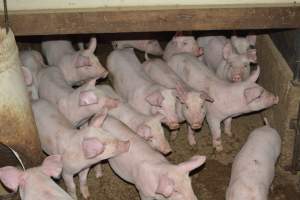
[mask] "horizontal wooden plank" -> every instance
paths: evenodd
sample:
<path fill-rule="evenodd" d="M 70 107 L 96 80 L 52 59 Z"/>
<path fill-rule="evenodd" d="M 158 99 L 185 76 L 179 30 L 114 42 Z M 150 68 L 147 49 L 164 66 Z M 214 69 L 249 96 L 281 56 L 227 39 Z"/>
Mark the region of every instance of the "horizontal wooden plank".
<path fill-rule="evenodd" d="M 116 7 L 120 8 L 127 7 L 134 7 L 173 6 L 201 6 L 205 7 L 210 6 L 242 6 L 246 7 L 253 6 L 268 6 L 281 5 L 292 6 L 300 3 L 300 0 L 243 0 L 211 0 L 207 1 L 191 0 L 146 0 L 143 1 L 139 0 L 89 0 L 87 1 L 77 0 L 18 0 L 8 0 L 8 8 L 10 11 L 31 10 L 68 9 L 80 9 L 103 8 L 109 8 Z M 0 8 L 2 8 L 3 1 L 0 1 Z"/>
<path fill-rule="evenodd" d="M 159 9 L 147 10 L 115 10 L 109 11 L 87 10 L 75 12 L 50 12 L 28 13 L 16 13 L 10 12 L 9 17 L 10 23 L 13 30 L 16 35 L 38 35 L 61 34 L 90 33 L 104 33 L 127 32 L 148 32 L 167 31 L 190 30 L 220 30 L 243 29 L 260 29 L 283 28 L 300 28 L 300 7 L 267 7 L 245 8 L 206 8 L 184 9 L 169 9 L 163 10 Z M 3 17 L 0 15 L 0 23 L 3 27 Z"/>

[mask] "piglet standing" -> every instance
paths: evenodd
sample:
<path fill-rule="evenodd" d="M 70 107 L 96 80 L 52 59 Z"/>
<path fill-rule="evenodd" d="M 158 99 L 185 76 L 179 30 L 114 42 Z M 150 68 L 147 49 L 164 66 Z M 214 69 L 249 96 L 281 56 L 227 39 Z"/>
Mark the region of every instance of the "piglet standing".
<path fill-rule="evenodd" d="M 178 117 L 176 113 L 176 90 L 168 89 L 152 81 L 145 73 L 142 69 L 140 61 L 137 58 L 133 50 L 134 49 L 126 48 L 128 49 L 115 50 L 108 56 L 107 63 L 108 68 L 113 78 L 112 77 L 113 86 L 117 93 L 125 100 L 135 109 L 140 112 L 146 115 L 154 115 L 159 113 L 163 115 L 164 117 L 161 122 L 165 123 L 170 129 L 179 129 Z"/>
<path fill-rule="evenodd" d="M 190 53 L 193 55 L 197 56 L 201 56 L 203 53 L 203 49 L 199 47 L 194 37 L 192 36 L 184 36 L 180 34 L 176 34 L 172 39 L 172 40 L 168 42 L 167 46 L 165 48 L 163 56 L 163 59 L 167 61 L 169 59 L 174 55 L 178 53 Z"/>
<path fill-rule="evenodd" d="M 87 177 L 90 166 L 110 157 L 129 151 L 129 141 L 121 141 L 110 135 L 111 134 L 101 128 L 103 122 L 107 114 L 106 112 L 96 114 L 93 121 L 86 127 L 80 129 L 80 130 L 73 128 L 72 124 L 50 103 L 45 100 L 39 100 L 32 105 L 40 140 L 41 141 L 42 149 L 49 155 L 58 154 L 62 155 L 63 170 L 62 175 L 68 191 L 72 198 L 77 199 L 76 192 L 76 187 L 73 178 L 75 174 L 79 173 L 80 190 L 84 198 L 88 198 L 90 196 L 87 184 Z"/>
<path fill-rule="evenodd" d="M 109 159 L 109 163 L 115 173 L 119 175 L 123 179 L 135 185 L 139 193 L 142 200 L 152 200 L 157 199 L 161 200 L 165 199 L 172 200 L 198 200 L 192 189 L 191 180 L 189 176 L 189 172 L 201 166 L 205 161 L 206 157 L 204 156 L 194 156 L 190 159 L 177 165 L 172 164 L 162 155 L 158 152 L 154 150 L 143 140 L 132 132 L 128 127 L 121 122 L 111 117 L 109 117 L 104 121 L 103 128 L 108 131 L 114 136 L 121 140 L 129 140 L 131 144 L 131 148 L 127 153 L 121 154 L 113 158 Z"/>
<path fill-rule="evenodd" d="M 158 41 L 156 40 L 119 40 L 117 41 L 113 41 L 112 44 L 114 49 L 115 49 L 134 48 L 149 54 L 156 55 L 158 56 L 163 55 L 163 51 Z"/>
<path fill-rule="evenodd" d="M 255 62 L 253 53 L 255 53 L 255 58 L 256 60 L 256 52 L 255 50 L 248 53 L 239 54 L 233 47 L 231 42 L 222 36 L 210 36 L 206 37 L 200 37 L 197 39 L 198 45 L 204 49 L 204 53 L 203 58 L 206 64 L 216 73 L 218 77 L 224 80 L 231 82 L 238 82 L 246 80 L 250 74 L 250 62 Z"/>
<path fill-rule="evenodd" d="M 80 49 L 79 51 L 75 51 L 70 41 L 63 40 L 59 40 L 49 41 L 42 42 L 42 50 L 48 61 L 48 65 L 55 66 L 60 68 L 66 81 L 70 85 L 76 85 L 80 84 L 84 81 L 94 78 L 105 78 L 109 72 L 105 69 L 94 54 L 97 46 L 97 42 L 96 38 L 91 38 L 90 43 L 87 49 Z"/>
<path fill-rule="evenodd" d="M 41 166 L 36 167 L 28 169 L 24 171 L 16 168 L 17 167 L 8 166 L 0 168 L 0 179 L 5 186 L 15 192 L 19 190 L 20 196 L 22 200 L 71 200 L 73 199 L 50 178 L 52 177 L 57 178 L 61 174 L 62 170 L 62 158 L 59 154 L 46 157 Z"/>
<path fill-rule="evenodd" d="M 241 82 L 232 83 L 219 79 L 203 62 L 199 61 L 196 57 L 189 54 L 176 54 L 169 60 L 168 64 L 179 77 L 188 85 L 197 91 L 206 91 L 210 97 L 214 99 L 214 103 L 206 103 L 207 111 L 206 118 L 212 135 L 213 145 L 217 151 L 222 151 L 223 147 L 221 139 L 221 122 L 224 121 L 224 130 L 227 135 L 232 136 L 231 127 L 231 123 L 232 117 L 236 117 L 243 114 L 261 110 L 270 107 L 275 104 L 278 104 L 279 98 L 259 85 L 255 83 L 259 77 L 260 71 L 259 65 L 257 68 L 245 81 Z"/>
<path fill-rule="evenodd" d="M 117 107 L 113 108 L 108 111 L 108 115 L 113 117 L 119 120 L 125 124 L 130 128 L 137 134 L 147 141 L 148 144 L 155 149 L 163 153 L 163 154 L 167 154 L 171 152 L 171 148 L 165 136 L 161 121 L 163 117 L 161 114 L 150 116 L 145 115 L 135 110 L 127 103 L 123 100 L 121 98 L 109 85 L 96 85 L 97 90 L 96 92 L 97 96 L 107 96 L 119 100 L 120 102 Z"/>
<path fill-rule="evenodd" d="M 271 184 L 275 174 L 275 164 L 280 153 L 281 145 L 281 139 L 277 131 L 269 126 L 268 122 L 266 120 L 266 125 L 262 127 L 258 128 L 251 132 L 246 142 L 239 153 L 236 156 L 233 163 L 230 182 L 226 192 L 226 200 L 267 200 L 268 196 L 269 188 Z"/>
<path fill-rule="evenodd" d="M 187 121 L 188 125 L 188 140 L 190 145 L 196 144 L 194 133 L 194 129 L 198 129 L 202 127 L 202 124 L 205 117 L 206 111 L 205 101 L 213 102 L 213 99 L 209 97 L 205 91 L 200 91 L 198 92 L 193 90 L 183 82 L 169 66 L 167 66 L 167 63 L 160 59 L 152 59 L 143 63 L 142 66 L 145 72 L 152 80 L 161 85 L 167 88 L 172 89 L 176 89 L 180 101 L 181 102 L 177 101 L 177 114 L 179 117 L 180 122 Z M 171 138 L 174 139 L 176 138 L 177 130 L 171 131 Z"/>

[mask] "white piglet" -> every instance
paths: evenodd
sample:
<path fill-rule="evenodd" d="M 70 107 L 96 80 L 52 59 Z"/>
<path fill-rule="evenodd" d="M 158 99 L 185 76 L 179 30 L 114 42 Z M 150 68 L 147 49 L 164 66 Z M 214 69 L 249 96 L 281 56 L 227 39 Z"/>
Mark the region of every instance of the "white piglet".
<path fill-rule="evenodd" d="M 119 175 L 123 179 L 135 185 L 139 193 L 142 200 L 198 200 L 193 190 L 189 173 L 193 170 L 201 166 L 205 161 L 206 157 L 204 156 L 194 156 L 190 159 L 177 165 L 172 164 L 162 155 L 158 152 L 154 150 L 143 140 L 137 136 L 125 125 L 119 121 L 111 117 L 109 117 L 104 121 L 103 128 L 108 131 L 114 136 L 121 140 L 129 140 L 131 144 L 130 150 L 123 154 L 110 159 L 109 158 L 109 163 L 115 173 Z"/>
<path fill-rule="evenodd" d="M 226 192 L 226 200 L 267 200 L 268 196 L 269 188 L 271 184 L 275 174 L 275 165 L 278 157 L 280 153 L 281 145 L 281 139 L 277 131 L 269 126 L 267 121 L 265 126 L 258 128 L 251 132 L 246 142 L 240 151 L 236 156 L 233 163 L 230 182 Z"/>
<path fill-rule="evenodd" d="M 142 113 L 146 115 L 152 115 L 160 113 L 165 117 L 161 121 L 166 124 L 170 129 L 178 129 L 179 127 L 178 117 L 176 113 L 176 90 L 168 89 L 157 84 L 150 79 L 142 70 L 140 61 L 137 58 L 133 50 L 128 48 L 129 49 L 115 50 L 108 56 L 107 65 L 109 70 L 112 75 L 113 81 L 113 86 L 117 93 L 130 104 L 133 108 Z"/>
<path fill-rule="evenodd" d="M 207 101 L 214 102 L 205 91 L 198 91 L 193 90 L 183 82 L 169 66 L 167 66 L 167 63 L 160 59 L 152 59 L 143 63 L 142 67 L 147 75 L 154 81 L 159 84 L 167 88 L 172 89 L 176 89 L 178 94 L 179 101 L 177 101 L 177 115 L 179 116 L 180 122 L 187 121 L 188 125 L 188 139 L 190 146 L 196 144 L 193 129 L 197 129 L 201 128 L 206 113 L 206 109 L 205 102 Z M 171 138 L 175 139 L 177 133 L 177 129 L 171 132 Z"/>
<path fill-rule="evenodd" d="M 73 128 L 72 124 L 50 103 L 45 100 L 40 100 L 33 103 L 32 107 L 35 119 L 42 148 L 48 155 L 60 154 L 62 157 L 63 169 L 62 176 L 65 182 L 68 191 L 72 198 L 77 199 L 76 192 L 76 187 L 73 178 L 74 175 L 79 173 L 80 190 L 84 198 L 88 198 L 90 196 L 87 183 L 87 176 L 89 171 L 89 167 L 101 161 L 125 152 L 129 150 L 130 145 L 128 141 L 121 141 L 112 136 L 109 132 L 103 130 L 101 126 L 107 114 L 106 112 L 96 114 L 92 123 L 85 127 L 80 129 Z"/>
<path fill-rule="evenodd" d="M 59 67 L 61 70 L 66 81 L 70 85 L 76 85 L 80 84 L 84 81 L 94 78 L 105 78 L 109 72 L 105 69 L 102 65 L 97 58 L 94 53 L 97 46 L 97 42 L 96 38 L 91 38 L 90 43 L 87 49 L 80 49 L 79 51 L 75 51 L 73 47 L 71 42 L 66 40 L 60 40 L 48 41 L 42 42 L 42 50 L 45 55 L 49 65 Z"/>
<path fill-rule="evenodd" d="M 134 109 L 127 103 L 123 100 L 121 98 L 109 85 L 99 85 L 95 87 L 97 88 L 96 94 L 100 96 L 107 96 L 119 100 L 120 102 L 117 107 L 109 110 L 108 115 L 112 116 L 125 124 L 130 128 L 137 134 L 147 141 L 153 148 L 165 154 L 171 153 L 171 148 L 165 136 L 163 128 L 160 120 L 164 117 L 161 114 L 150 116 L 145 115 L 139 112 Z"/>
<path fill-rule="evenodd" d="M 0 168 L 0 180 L 6 187 L 15 192 L 19 191 L 21 200 L 63 200 L 72 200 L 72 198 L 50 178 L 52 177 L 57 178 L 61 174 L 62 170 L 62 158 L 59 154 L 46 157 L 41 166 L 36 167 L 28 169 L 23 171 L 15 167 L 9 166 L 4 167 Z"/>

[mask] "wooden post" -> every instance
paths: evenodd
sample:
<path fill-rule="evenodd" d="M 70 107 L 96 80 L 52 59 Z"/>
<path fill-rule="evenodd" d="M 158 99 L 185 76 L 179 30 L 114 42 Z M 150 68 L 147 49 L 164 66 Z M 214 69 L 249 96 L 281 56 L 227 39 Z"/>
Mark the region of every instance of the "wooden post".
<path fill-rule="evenodd" d="M 14 36 L 11 30 L 7 33 L 5 29 L 0 28 L 0 141 L 16 150 L 20 155 L 26 167 L 31 167 L 40 164 L 41 160 L 41 149 L 36 127 L 35 124 L 28 95 L 23 76 L 21 71 L 18 50 Z M 5 162 L 0 156 L 1 162 Z"/>

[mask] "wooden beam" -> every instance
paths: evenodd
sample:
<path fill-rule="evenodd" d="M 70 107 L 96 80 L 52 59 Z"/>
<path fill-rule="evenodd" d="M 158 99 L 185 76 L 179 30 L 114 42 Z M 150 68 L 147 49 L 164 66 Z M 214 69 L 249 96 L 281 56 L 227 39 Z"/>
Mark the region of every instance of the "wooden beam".
<path fill-rule="evenodd" d="M 244 8 L 212 8 L 164 9 L 130 10 L 83 10 L 75 12 L 62 12 L 46 11 L 34 13 L 35 12 L 10 12 L 9 17 L 10 23 L 13 30 L 16 35 L 39 35 L 62 34 L 95 33 L 137 32 L 150 32 L 167 31 L 190 30 L 222 30 L 245 29 L 266 29 L 289 28 L 300 28 L 300 7 L 266 7 Z M 2 16 L 0 16 L 0 25 L 4 25 Z"/>

